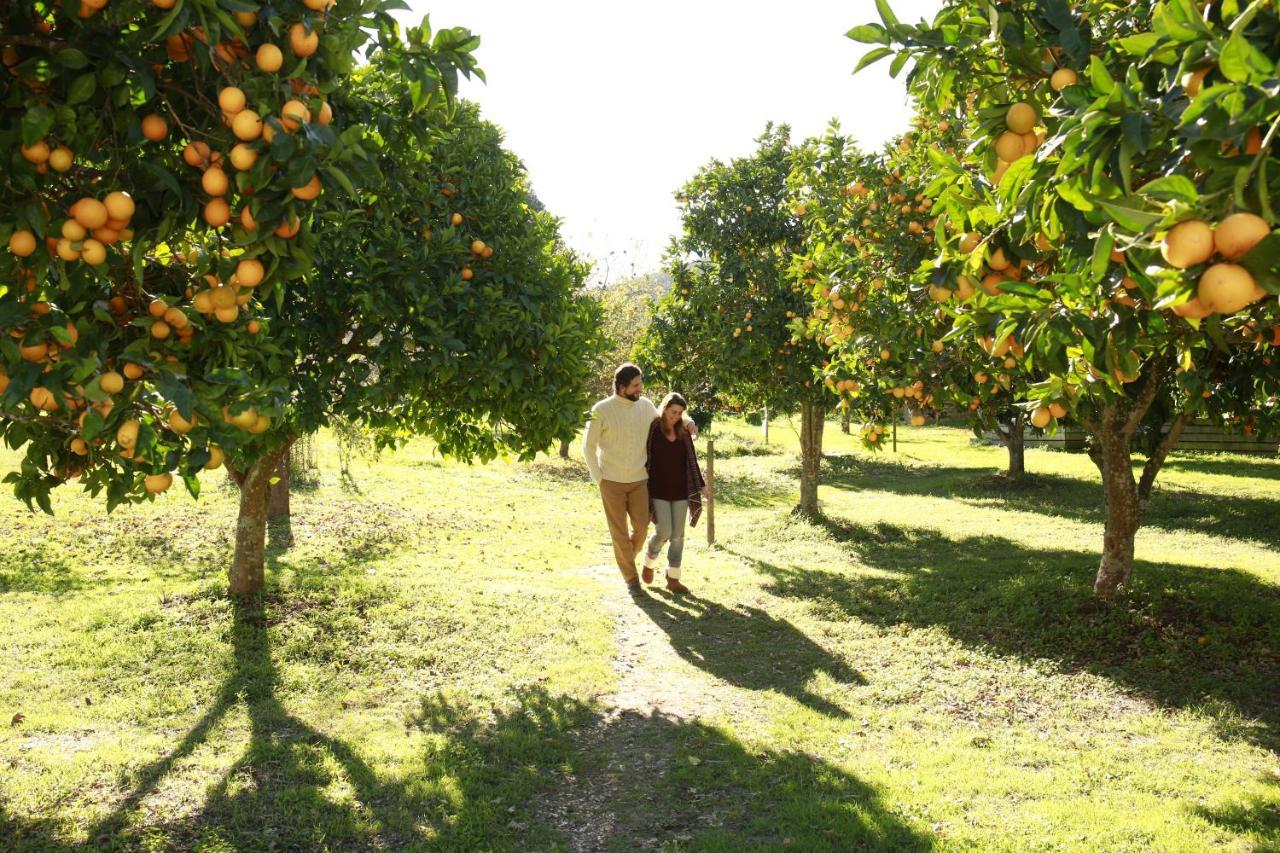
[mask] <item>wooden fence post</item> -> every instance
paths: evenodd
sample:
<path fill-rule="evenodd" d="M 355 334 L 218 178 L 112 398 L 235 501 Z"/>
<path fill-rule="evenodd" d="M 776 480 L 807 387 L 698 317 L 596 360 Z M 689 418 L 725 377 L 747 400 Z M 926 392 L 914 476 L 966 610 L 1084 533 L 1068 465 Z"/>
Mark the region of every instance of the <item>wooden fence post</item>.
<path fill-rule="evenodd" d="M 715 452 L 715 440 L 709 438 L 707 456 L 707 485 L 708 489 L 707 504 L 707 518 L 706 529 L 708 545 L 715 545 L 715 476 L 714 472 Z"/>

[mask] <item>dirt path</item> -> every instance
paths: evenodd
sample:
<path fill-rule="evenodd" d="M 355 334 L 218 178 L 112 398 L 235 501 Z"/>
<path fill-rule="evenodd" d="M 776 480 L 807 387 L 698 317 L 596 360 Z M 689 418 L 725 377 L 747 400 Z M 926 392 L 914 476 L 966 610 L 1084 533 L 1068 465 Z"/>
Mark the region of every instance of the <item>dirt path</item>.
<path fill-rule="evenodd" d="M 679 725 L 707 719 L 732 688 L 680 658 L 657 620 L 670 617 L 664 611 L 681 603 L 659 586 L 646 588 L 653 601 L 636 603 L 612 566 L 595 566 L 582 571 L 603 581 L 603 605 L 615 614 L 618 653 L 614 663 L 619 679 L 617 690 L 603 701 L 604 714 L 582 741 L 584 754 L 600 757 L 582 775 L 568 775 L 545 808 L 544 818 L 567 836 L 570 851 L 658 848 L 665 842 L 686 840 L 694 830 L 715 822 L 712 814 L 672 814 L 658 795 L 676 759 L 672 734 Z"/>

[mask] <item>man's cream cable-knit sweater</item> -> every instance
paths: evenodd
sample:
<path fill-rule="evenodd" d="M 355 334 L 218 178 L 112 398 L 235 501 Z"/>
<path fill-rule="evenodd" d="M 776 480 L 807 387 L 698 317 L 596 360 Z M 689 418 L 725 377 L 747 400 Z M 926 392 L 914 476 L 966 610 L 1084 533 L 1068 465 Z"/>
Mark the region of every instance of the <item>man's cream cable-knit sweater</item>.
<path fill-rule="evenodd" d="M 602 479 L 620 483 L 632 483 L 647 480 L 646 461 L 646 447 L 649 428 L 658 414 L 655 404 L 645 396 L 634 402 L 616 394 L 597 403 L 593 408 L 584 439 L 584 454 L 592 482 L 599 483 Z"/>

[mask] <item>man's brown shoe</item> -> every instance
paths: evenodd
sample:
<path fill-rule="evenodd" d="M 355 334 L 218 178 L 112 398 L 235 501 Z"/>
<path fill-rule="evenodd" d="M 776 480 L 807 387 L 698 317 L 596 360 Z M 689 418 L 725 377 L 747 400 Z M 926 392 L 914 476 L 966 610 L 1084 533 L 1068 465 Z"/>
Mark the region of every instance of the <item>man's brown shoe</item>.
<path fill-rule="evenodd" d="M 667 589 L 674 594 L 686 594 L 691 591 L 677 579 L 667 577 Z"/>
<path fill-rule="evenodd" d="M 626 581 L 628 591 L 632 594 L 643 594 L 643 587 L 639 577 L 632 577 Z"/>
<path fill-rule="evenodd" d="M 644 584 L 652 584 L 654 579 L 654 568 L 645 566 L 642 570 L 641 577 Z"/>

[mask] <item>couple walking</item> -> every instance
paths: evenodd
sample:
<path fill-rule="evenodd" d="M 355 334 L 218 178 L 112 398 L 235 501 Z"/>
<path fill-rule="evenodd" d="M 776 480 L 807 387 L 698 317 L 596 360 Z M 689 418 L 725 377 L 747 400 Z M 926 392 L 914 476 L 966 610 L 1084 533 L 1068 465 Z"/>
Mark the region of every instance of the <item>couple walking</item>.
<path fill-rule="evenodd" d="M 685 524 L 695 525 L 701 513 L 701 497 L 708 490 L 698 464 L 694 443 L 698 430 L 686 414 L 688 404 L 680 394 L 669 393 L 657 407 L 643 395 L 643 374 L 635 364 L 620 365 L 614 373 L 614 394 L 593 406 L 584 439 L 584 453 L 591 480 L 599 486 L 618 567 L 633 592 L 641 591 L 641 582 L 652 583 L 662 549 L 667 546 L 666 587 L 676 594 L 690 591 L 680 582 Z M 643 572 L 637 574 L 636 560 L 644 550 Z M 656 530 L 645 546 L 650 521 Z"/>

